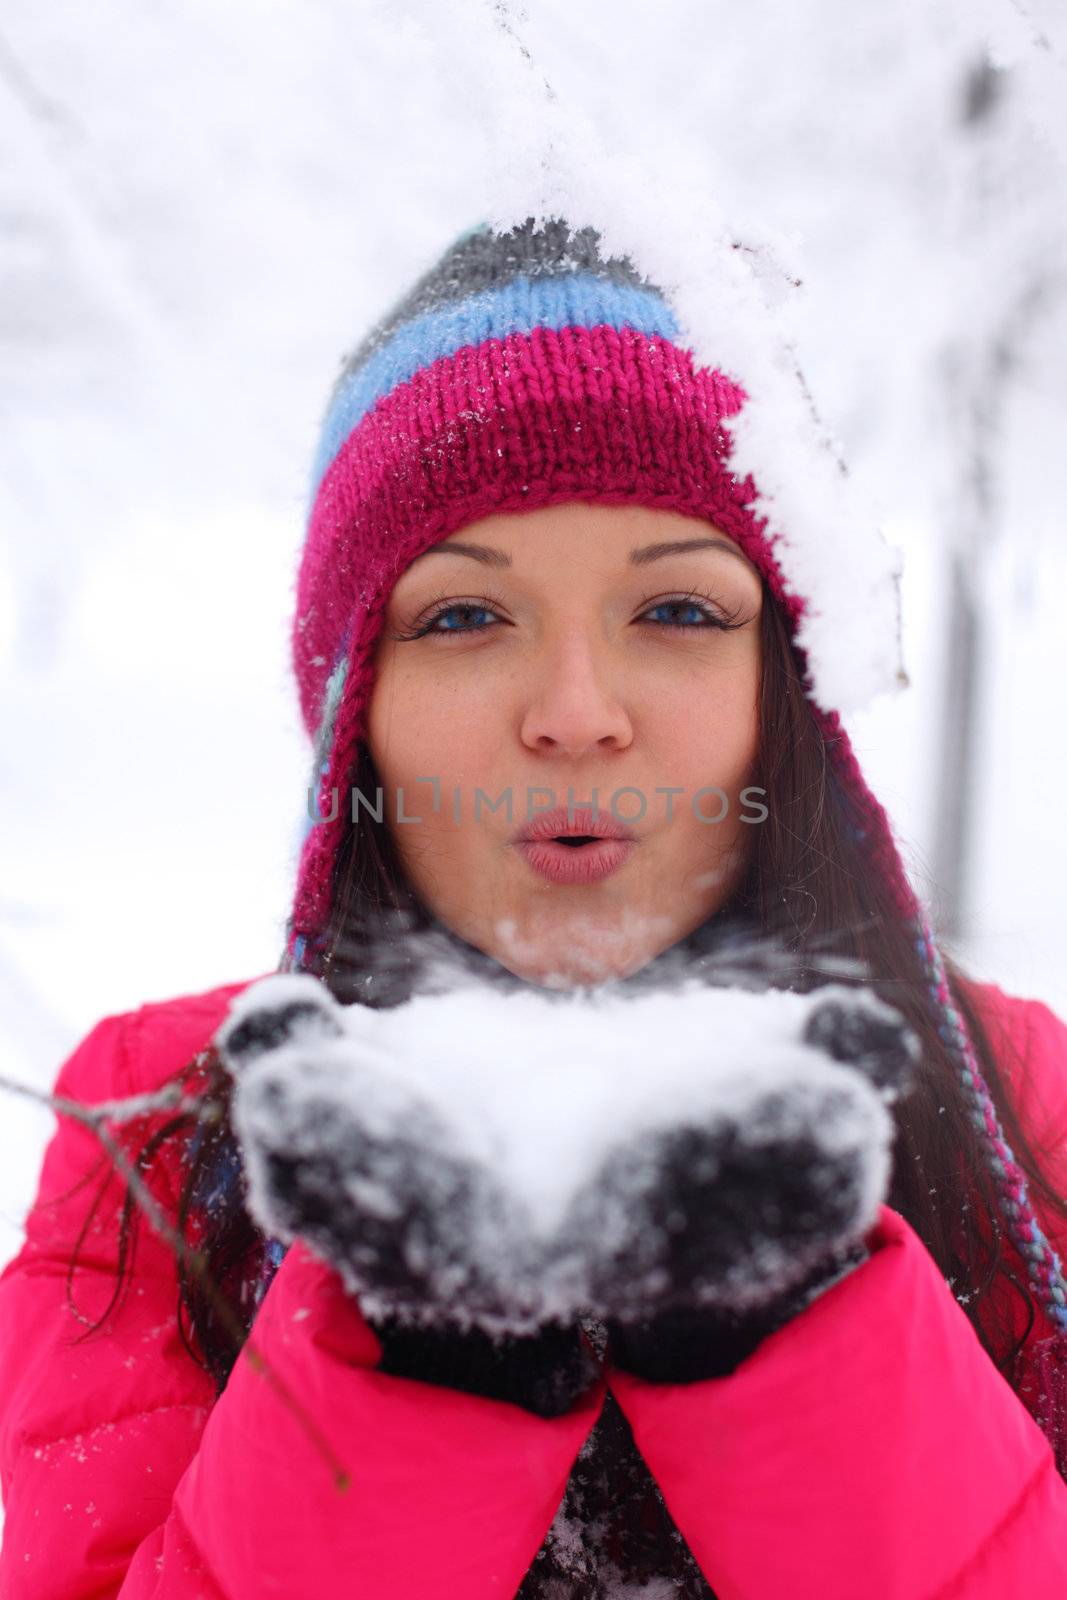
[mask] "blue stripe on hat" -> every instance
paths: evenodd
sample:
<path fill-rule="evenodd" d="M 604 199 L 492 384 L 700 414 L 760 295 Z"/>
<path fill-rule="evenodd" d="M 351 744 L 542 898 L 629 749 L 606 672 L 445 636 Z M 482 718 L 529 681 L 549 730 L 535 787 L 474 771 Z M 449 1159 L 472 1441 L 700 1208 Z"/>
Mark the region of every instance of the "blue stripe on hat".
<path fill-rule="evenodd" d="M 324 422 L 310 482 L 309 512 L 326 471 L 353 430 L 379 399 L 438 359 L 450 356 L 465 347 L 542 327 L 558 330 L 568 326 L 608 325 L 620 330 L 627 326 L 647 335 L 673 339 L 680 329 L 674 313 L 660 294 L 582 272 L 558 277 L 517 277 L 494 291 L 481 292 L 405 322 L 340 388 Z"/>

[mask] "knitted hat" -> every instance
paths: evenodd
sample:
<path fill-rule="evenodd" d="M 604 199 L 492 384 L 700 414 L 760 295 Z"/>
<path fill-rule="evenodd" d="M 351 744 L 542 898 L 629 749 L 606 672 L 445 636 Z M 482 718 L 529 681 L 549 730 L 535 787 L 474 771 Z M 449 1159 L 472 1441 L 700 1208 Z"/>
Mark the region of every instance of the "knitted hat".
<path fill-rule="evenodd" d="M 954 1054 L 973 1120 L 985 1140 L 1010 1232 L 1026 1261 L 1036 1296 L 1058 1325 L 1067 1329 L 1067 1286 L 1059 1259 L 1037 1223 L 1022 1173 L 1006 1141 L 964 1023 L 952 1002 L 941 954 L 902 864 L 885 811 L 867 787 L 831 696 L 833 640 L 858 641 L 852 599 L 849 634 L 833 608 L 842 583 L 818 593 L 819 554 L 762 514 L 753 474 L 730 470 L 736 447 L 730 426 L 751 402 L 735 377 L 699 362 L 680 336 L 678 315 L 667 294 L 640 273 L 629 256 L 602 256 L 596 230 L 530 219 L 505 233 L 481 225 L 459 238 L 344 362 L 326 410 L 311 481 L 309 523 L 299 571 L 292 645 L 303 720 L 314 745 L 311 785 L 321 821 L 306 820 L 282 969 L 297 970 L 321 950 L 330 910 L 331 877 L 346 830 L 345 808 L 327 803 L 332 790 L 347 793 L 370 702 L 374 654 L 392 587 L 414 558 L 462 527 L 491 513 L 576 500 L 661 507 L 708 520 L 733 537 L 761 574 L 781 609 L 805 671 L 805 688 L 848 805 L 850 827 L 912 928 L 944 1039 Z M 876 636 L 866 678 L 873 687 L 889 687 L 896 657 Z M 860 561 L 861 529 L 850 528 L 857 548 L 831 552 L 831 566 Z M 863 594 L 873 614 L 887 615 L 885 582 Z"/>

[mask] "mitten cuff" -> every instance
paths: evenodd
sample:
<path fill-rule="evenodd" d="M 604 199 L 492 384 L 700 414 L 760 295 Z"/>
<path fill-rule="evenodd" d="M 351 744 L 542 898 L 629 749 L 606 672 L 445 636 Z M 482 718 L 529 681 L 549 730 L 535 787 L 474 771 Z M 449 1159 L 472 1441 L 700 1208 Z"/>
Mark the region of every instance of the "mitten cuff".
<path fill-rule="evenodd" d="M 409 1378 L 515 1404 L 542 1417 L 562 1416 L 600 1378 L 602 1368 L 591 1343 L 577 1326 L 547 1325 L 531 1334 L 492 1335 L 478 1326 L 463 1330 L 449 1325 L 433 1326 L 405 1324 L 393 1317 L 367 1318 L 383 1348 L 378 1370 L 389 1375 Z"/>
<path fill-rule="evenodd" d="M 768 1337 L 805 1309 L 814 1300 L 870 1257 L 865 1242 L 859 1241 L 820 1264 L 786 1294 L 759 1308 L 742 1313 L 718 1307 L 679 1307 L 640 1321 L 611 1320 L 607 1324 L 611 1359 L 614 1366 L 652 1383 L 687 1383 L 730 1374 Z"/>

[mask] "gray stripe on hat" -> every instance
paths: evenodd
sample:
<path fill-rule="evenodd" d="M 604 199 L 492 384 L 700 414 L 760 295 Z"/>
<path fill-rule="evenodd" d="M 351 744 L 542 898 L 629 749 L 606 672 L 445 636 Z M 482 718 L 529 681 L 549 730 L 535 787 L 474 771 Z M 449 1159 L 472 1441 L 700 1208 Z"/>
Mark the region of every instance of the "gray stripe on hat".
<path fill-rule="evenodd" d="M 402 324 L 420 315 L 504 285 L 521 276 L 556 278 L 583 272 L 618 283 L 658 291 L 658 287 L 639 273 L 628 257 L 602 257 L 599 248 L 600 235 L 591 225 L 574 231 L 563 219 L 552 219 L 538 227 L 533 217 L 503 235 L 483 225 L 461 236 L 345 358 L 324 411 L 328 416 L 340 387 Z"/>

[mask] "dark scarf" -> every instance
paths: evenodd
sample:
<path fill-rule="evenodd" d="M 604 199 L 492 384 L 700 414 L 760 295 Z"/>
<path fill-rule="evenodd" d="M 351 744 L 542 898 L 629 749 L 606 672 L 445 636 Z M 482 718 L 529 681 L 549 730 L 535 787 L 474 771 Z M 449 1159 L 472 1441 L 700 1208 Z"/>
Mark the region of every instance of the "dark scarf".
<path fill-rule="evenodd" d="M 631 1430 L 615 1400 L 608 1394 L 597 1422 L 575 1462 L 554 1521 L 516 1596 L 516 1600 L 709 1600 L 716 1597 L 669 1514 L 657 1486 L 635 1444 Z"/>

